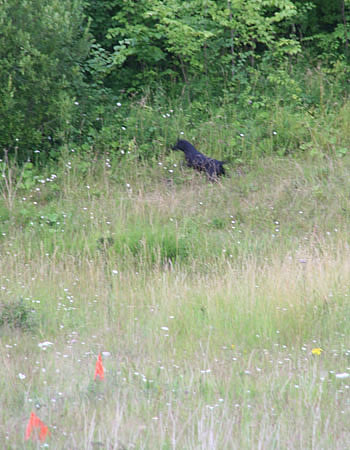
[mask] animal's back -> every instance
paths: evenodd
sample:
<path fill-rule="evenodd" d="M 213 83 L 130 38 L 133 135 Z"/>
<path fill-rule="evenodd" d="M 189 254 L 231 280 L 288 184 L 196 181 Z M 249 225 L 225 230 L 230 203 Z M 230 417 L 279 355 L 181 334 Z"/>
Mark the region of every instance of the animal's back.
<path fill-rule="evenodd" d="M 223 166 L 224 162 L 213 159 L 206 156 L 200 152 L 189 142 L 185 140 L 179 140 L 173 148 L 175 150 L 182 150 L 185 154 L 185 158 L 187 162 L 188 166 L 200 171 L 205 171 L 209 176 L 212 179 L 216 178 L 217 176 L 224 175 L 225 171 Z"/>
<path fill-rule="evenodd" d="M 184 151 L 185 154 L 191 155 L 200 154 L 202 155 L 191 143 L 185 140 L 178 140 L 178 141 L 174 147 L 172 148 L 177 149 Z"/>

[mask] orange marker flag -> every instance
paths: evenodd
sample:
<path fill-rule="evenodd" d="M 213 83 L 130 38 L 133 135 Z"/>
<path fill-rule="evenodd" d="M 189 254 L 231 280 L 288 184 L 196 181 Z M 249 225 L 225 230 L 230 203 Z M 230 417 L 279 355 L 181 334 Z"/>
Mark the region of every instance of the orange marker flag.
<path fill-rule="evenodd" d="M 49 433 L 48 427 L 38 418 L 34 412 L 32 412 L 30 416 L 29 422 L 28 422 L 25 435 L 25 440 L 29 439 L 33 430 L 38 428 L 39 430 L 39 436 L 38 436 L 41 442 L 44 442 L 46 438 Z"/>
<path fill-rule="evenodd" d="M 96 363 L 95 374 L 94 379 L 95 381 L 98 375 L 102 381 L 104 378 L 104 370 L 102 362 L 102 357 L 100 353 L 98 356 L 98 359 Z"/>

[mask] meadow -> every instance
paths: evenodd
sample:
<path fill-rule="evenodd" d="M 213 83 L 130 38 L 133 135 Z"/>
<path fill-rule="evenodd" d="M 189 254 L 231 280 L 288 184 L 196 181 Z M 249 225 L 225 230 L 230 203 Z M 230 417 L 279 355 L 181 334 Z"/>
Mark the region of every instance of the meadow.
<path fill-rule="evenodd" d="M 326 145 L 326 124 L 318 135 L 316 127 L 311 129 L 305 153 L 298 156 L 271 154 L 247 160 L 235 159 L 228 166 L 228 176 L 215 183 L 181 165 L 182 154 L 162 152 L 149 163 L 134 158 L 132 142 L 123 151 L 123 161 L 106 152 L 103 156 L 77 154 L 69 148 L 55 168 L 49 166 L 37 177 L 32 166 L 2 168 L 0 291 L 0 441 L 3 449 L 41 448 L 76 449 L 345 449 L 350 443 L 350 324 L 349 194 L 350 156 L 347 152 L 347 121 L 337 120 L 345 143 L 332 152 Z M 51 433 L 44 443 L 37 440 L 25 441 L 25 429 L 32 410 L 47 425 Z M 207 154 L 218 138 L 210 125 L 202 127 L 203 149 Z M 102 355 L 106 378 L 93 380 L 98 353 Z M 282 139 L 275 121 L 263 145 L 273 147 L 273 139 Z M 245 146 L 245 130 L 234 138 Z M 222 156 L 216 147 L 213 156 Z M 276 114 L 276 122 L 284 116 Z"/>

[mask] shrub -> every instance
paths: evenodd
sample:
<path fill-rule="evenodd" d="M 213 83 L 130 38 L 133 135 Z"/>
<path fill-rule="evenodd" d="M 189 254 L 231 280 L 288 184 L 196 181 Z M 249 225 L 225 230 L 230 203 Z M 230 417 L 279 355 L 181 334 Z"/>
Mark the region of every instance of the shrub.
<path fill-rule="evenodd" d="M 173 262 L 186 259 L 189 255 L 190 251 L 191 243 L 190 237 L 180 233 L 175 227 L 156 225 L 151 226 L 144 224 L 142 225 L 137 224 L 129 226 L 127 230 L 121 231 L 115 240 L 114 247 L 117 253 L 123 257 L 131 255 L 140 261 L 155 263 Z"/>
<path fill-rule="evenodd" d="M 75 109 L 75 97 L 83 85 L 80 64 L 87 54 L 89 47 L 89 39 L 84 26 L 83 5 L 82 0 L 44 0 L 39 2 L 31 0 L 27 1 L 8 0 L 1 3 L 0 14 L 0 58 L 2 66 L 0 76 L 0 149 L 7 149 L 9 154 L 14 153 L 23 160 L 31 156 L 38 147 L 47 151 L 56 143 L 67 137 L 70 132 Z"/>
<path fill-rule="evenodd" d="M 35 313 L 29 306 L 24 303 L 23 299 L 20 299 L 13 302 L 9 303 L 0 302 L 0 327 L 6 326 L 13 329 L 19 329 L 23 331 L 32 331 L 35 327 L 37 321 L 36 318 Z"/>

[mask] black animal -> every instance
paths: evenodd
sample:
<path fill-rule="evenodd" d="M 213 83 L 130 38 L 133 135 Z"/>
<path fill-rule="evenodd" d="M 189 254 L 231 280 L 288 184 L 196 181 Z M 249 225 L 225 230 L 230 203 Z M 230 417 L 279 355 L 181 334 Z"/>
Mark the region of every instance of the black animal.
<path fill-rule="evenodd" d="M 193 168 L 199 171 L 205 171 L 208 177 L 211 181 L 217 180 L 217 177 L 221 175 L 225 175 L 225 170 L 223 166 L 224 162 L 213 159 L 208 157 L 197 151 L 195 147 L 189 142 L 185 140 L 179 140 L 173 148 L 173 150 L 182 150 L 185 154 L 185 158 L 188 166 Z"/>

